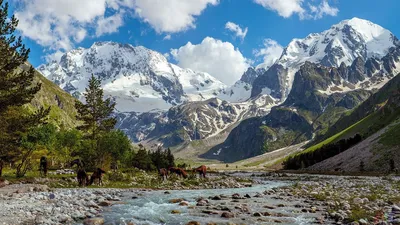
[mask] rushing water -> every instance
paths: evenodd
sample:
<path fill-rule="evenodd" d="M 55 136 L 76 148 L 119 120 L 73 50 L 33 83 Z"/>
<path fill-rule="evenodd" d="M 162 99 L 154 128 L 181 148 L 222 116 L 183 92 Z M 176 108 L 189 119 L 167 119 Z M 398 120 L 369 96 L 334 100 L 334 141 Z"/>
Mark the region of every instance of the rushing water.
<path fill-rule="evenodd" d="M 164 194 L 164 191 L 157 191 L 145 192 L 136 199 L 132 199 L 133 193 L 127 193 L 124 200 L 125 204 L 114 205 L 105 212 L 103 214 L 106 220 L 106 224 L 125 224 L 132 221 L 135 225 L 144 225 L 163 224 L 172 225 L 185 224 L 191 221 L 197 221 L 204 225 L 208 222 L 213 222 L 219 224 L 227 224 L 227 222 L 232 222 L 240 224 L 272 224 L 270 223 L 257 221 L 256 218 L 246 215 L 246 218 L 241 217 L 228 220 L 220 217 L 220 215 L 208 215 L 201 212 L 201 210 L 196 208 L 192 209 L 188 207 L 169 203 L 170 199 L 183 198 L 192 205 L 196 205 L 196 198 L 203 197 L 208 198 L 209 196 L 222 195 L 230 196 L 236 192 L 242 195 L 249 194 L 252 196 L 257 193 L 261 193 L 266 190 L 287 185 L 287 183 L 279 182 L 267 182 L 262 185 L 237 189 L 220 189 L 198 190 L 184 190 L 170 191 L 170 194 Z M 250 208 L 252 212 L 257 212 L 257 210 L 266 210 L 262 207 L 266 204 L 273 205 L 281 203 L 280 201 L 272 198 L 265 197 L 265 198 L 242 200 L 245 202 L 237 203 L 232 203 L 231 200 L 227 201 L 211 201 L 215 206 L 221 203 L 230 208 L 234 208 L 235 205 L 245 204 Z M 274 212 L 290 215 L 283 218 L 279 218 L 283 224 L 309 224 L 315 218 L 308 218 L 301 214 L 293 214 L 292 211 L 286 208 L 276 208 Z M 171 210 L 179 210 L 181 214 L 171 214 Z"/>

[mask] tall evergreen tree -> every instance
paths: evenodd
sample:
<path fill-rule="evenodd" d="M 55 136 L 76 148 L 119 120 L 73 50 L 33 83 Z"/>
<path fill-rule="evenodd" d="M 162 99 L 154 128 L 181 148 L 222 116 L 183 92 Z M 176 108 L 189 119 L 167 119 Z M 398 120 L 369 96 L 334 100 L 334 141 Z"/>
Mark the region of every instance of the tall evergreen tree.
<path fill-rule="evenodd" d="M 34 115 L 23 111 L 25 110 L 20 107 L 30 102 L 41 87 L 40 83 L 34 83 L 34 71 L 33 67 L 27 65 L 28 57 L 30 50 L 26 48 L 22 41 L 21 37 L 17 37 L 14 33 L 19 21 L 13 15 L 9 18 L 8 3 L 0 0 L 0 121 L 1 125 L 0 132 L 0 161 L 14 161 L 16 158 L 21 157 L 29 159 L 30 154 L 21 154 L 22 149 L 21 144 L 22 138 L 29 129 L 43 123 L 50 110 L 42 108 Z M 0 167 L 0 174 L 2 172 Z"/>
<path fill-rule="evenodd" d="M 112 117 L 112 114 L 115 108 L 115 102 L 112 101 L 110 97 L 104 100 L 104 95 L 100 80 L 92 75 L 89 81 L 88 87 L 86 88 L 86 92 L 84 95 L 86 103 L 85 104 L 77 100 L 76 101 L 75 106 L 77 110 L 77 119 L 83 121 L 83 125 L 79 126 L 78 128 L 86 133 L 86 139 L 90 141 L 92 146 L 91 152 L 95 154 L 100 151 L 99 143 L 100 143 L 101 136 L 111 131 L 114 127 L 117 121 L 115 117 Z M 98 160 L 102 160 L 97 164 L 101 165 L 104 163 L 103 159 L 98 158 Z"/>

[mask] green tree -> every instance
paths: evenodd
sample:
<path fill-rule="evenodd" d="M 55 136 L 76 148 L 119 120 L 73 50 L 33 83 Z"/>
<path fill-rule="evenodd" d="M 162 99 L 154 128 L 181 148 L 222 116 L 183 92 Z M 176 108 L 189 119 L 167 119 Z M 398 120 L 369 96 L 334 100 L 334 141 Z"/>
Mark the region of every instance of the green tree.
<path fill-rule="evenodd" d="M 141 145 L 137 153 L 135 154 L 134 155 L 133 162 L 133 166 L 139 169 L 150 171 L 148 170 L 154 170 L 155 168 L 155 166 L 154 166 L 149 152 L 142 146 Z"/>
<path fill-rule="evenodd" d="M 25 162 L 24 158 L 29 158 L 31 154 L 20 154 L 23 149 L 21 145 L 23 136 L 30 129 L 42 123 L 48 114 L 50 109 L 40 109 L 34 115 L 24 112 L 22 106 L 30 102 L 41 87 L 40 83 L 34 83 L 34 71 L 33 67 L 26 64 L 30 50 L 26 48 L 22 41 L 21 37 L 17 37 L 14 33 L 19 21 L 13 15 L 9 18 L 8 3 L 0 0 L 0 122 L 1 126 L 0 131 L 0 160 L 2 165 L 4 161 L 14 161 L 18 158 Z M 0 168 L 0 175 L 2 174 L 1 167 Z"/>
<path fill-rule="evenodd" d="M 89 80 L 89 83 L 84 94 L 86 104 L 76 100 L 75 106 L 77 110 L 77 119 L 83 121 L 83 125 L 79 126 L 78 129 L 86 133 L 85 138 L 90 141 L 85 143 L 88 144 L 90 143 L 91 147 L 84 154 L 90 153 L 95 157 L 97 152 L 101 152 L 100 141 L 104 135 L 110 132 L 114 127 L 117 121 L 115 117 L 112 117 L 112 114 L 115 108 L 115 102 L 112 101 L 111 98 L 104 99 L 104 95 L 100 79 L 95 78 L 93 74 Z M 100 158 L 92 158 L 92 160 L 96 160 L 97 165 L 101 166 L 105 163 L 104 159 L 100 157 Z M 97 156 L 104 156 L 104 154 L 97 154 Z"/>
<path fill-rule="evenodd" d="M 131 142 L 124 132 L 120 130 L 115 130 L 117 131 L 113 131 L 109 132 L 102 136 L 100 142 L 98 151 L 96 152 L 97 156 L 96 158 L 100 159 L 103 163 L 106 162 L 107 156 L 111 156 L 112 163 L 119 164 L 117 163 L 123 161 L 126 156 L 128 151 L 131 151 L 132 147 Z"/>
<path fill-rule="evenodd" d="M 61 163 L 61 167 L 64 167 L 74 158 L 72 157 L 77 156 L 81 148 L 82 134 L 82 132 L 76 129 L 69 129 L 71 130 L 67 130 L 59 131 L 57 134 L 55 146 L 56 146 L 54 151 L 52 153 L 52 162 L 57 161 L 60 165 Z"/>

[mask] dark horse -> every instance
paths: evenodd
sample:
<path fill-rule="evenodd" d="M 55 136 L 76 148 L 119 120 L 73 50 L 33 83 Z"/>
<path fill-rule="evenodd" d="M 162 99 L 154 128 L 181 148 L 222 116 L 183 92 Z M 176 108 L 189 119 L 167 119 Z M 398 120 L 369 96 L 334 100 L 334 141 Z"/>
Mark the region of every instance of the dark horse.
<path fill-rule="evenodd" d="M 164 168 L 160 168 L 162 169 L 159 169 L 159 174 L 161 178 L 162 176 L 163 181 L 164 180 L 168 179 L 168 170 Z"/>
<path fill-rule="evenodd" d="M 172 173 L 174 173 L 178 175 L 178 177 L 180 177 L 187 178 L 188 176 L 185 170 L 181 169 L 183 168 L 170 167 L 169 170 Z"/>
<path fill-rule="evenodd" d="M 193 172 L 195 172 L 199 173 L 199 176 L 205 178 L 206 178 L 207 167 L 204 165 L 202 165 L 197 168 L 193 169 Z"/>
<path fill-rule="evenodd" d="M 40 165 L 39 167 L 40 175 L 46 177 L 47 175 L 48 165 L 47 158 L 44 156 L 42 156 L 40 160 Z"/>
<path fill-rule="evenodd" d="M 77 165 L 77 179 L 80 187 L 81 186 L 85 186 L 89 184 L 89 179 L 87 174 L 84 168 L 84 162 L 79 159 L 74 159 L 70 164 L 71 168 L 72 167 L 75 165 Z"/>
<path fill-rule="evenodd" d="M 100 168 L 97 168 L 96 170 L 91 176 L 90 180 L 89 185 L 92 185 L 94 183 L 95 179 L 98 179 L 99 182 L 97 183 L 100 185 L 102 185 L 102 175 L 106 173 L 105 171 Z"/>

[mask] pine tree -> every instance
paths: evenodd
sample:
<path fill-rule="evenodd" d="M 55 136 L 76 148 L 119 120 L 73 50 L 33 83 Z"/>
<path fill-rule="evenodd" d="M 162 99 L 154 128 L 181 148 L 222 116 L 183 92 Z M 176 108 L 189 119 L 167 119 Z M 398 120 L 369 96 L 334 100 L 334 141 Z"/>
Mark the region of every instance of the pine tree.
<path fill-rule="evenodd" d="M 9 19 L 8 4 L 3 2 L 5 1 L 0 0 L 0 122 L 1 126 L 0 131 L 0 161 L 15 161 L 16 158 L 22 158 L 22 163 L 24 158 L 29 159 L 31 154 L 22 154 L 21 141 L 23 136 L 28 130 L 41 124 L 47 116 L 50 110 L 42 108 L 35 114 L 28 113 L 20 107 L 32 101 L 35 94 L 39 91 L 41 87 L 40 83 L 35 83 L 34 78 L 35 72 L 33 67 L 26 64 L 30 50 L 26 48 L 22 41 L 21 37 L 17 37 L 14 33 L 19 22 L 13 14 Z"/>
<path fill-rule="evenodd" d="M 93 74 L 89 80 L 88 88 L 87 86 L 85 94 L 84 95 L 86 103 L 84 104 L 77 100 L 76 99 L 75 105 L 77 112 L 77 120 L 83 121 L 83 125 L 79 126 L 78 129 L 84 131 L 86 134 L 86 139 L 92 143 L 92 149 L 88 152 L 101 153 L 99 145 L 101 136 L 111 131 L 114 127 L 117 121 L 115 117 L 112 117 L 112 114 L 115 108 L 115 102 L 112 101 L 111 98 L 103 99 L 104 97 L 103 89 L 101 87 L 101 82 L 99 78 L 95 78 Z M 97 164 L 102 165 L 105 159 L 104 158 L 105 154 L 100 154 L 102 155 L 97 155 L 95 160 L 99 160 Z"/>
<path fill-rule="evenodd" d="M 175 161 L 174 156 L 171 152 L 170 147 L 169 149 L 168 147 L 166 156 L 167 164 L 167 168 L 171 167 L 175 167 Z"/>

